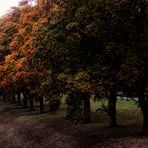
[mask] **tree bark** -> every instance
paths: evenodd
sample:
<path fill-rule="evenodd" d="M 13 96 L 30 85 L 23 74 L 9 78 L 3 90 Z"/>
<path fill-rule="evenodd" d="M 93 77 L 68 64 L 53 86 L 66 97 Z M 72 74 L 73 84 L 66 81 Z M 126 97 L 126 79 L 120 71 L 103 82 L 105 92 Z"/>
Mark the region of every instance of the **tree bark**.
<path fill-rule="evenodd" d="M 8 98 L 9 103 L 11 100 L 11 95 L 9 93 Z"/>
<path fill-rule="evenodd" d="M 21 94 L 19 92 L 18 94 L 17 97 L 18 95 L 18 100 L 17 105 L 20 106 L 21 106 Z"/>
<path fill-rule="evenodd" d="M 2 95 L 2 99 L 4 102 L 4 95 Z"/>
<path fill-rule="evenodd" d="M 74 117 L 75 110 L 74 106 L 75 104 L 74 99 L 75 101 L 74 92 L 71 92 L 68 97 L 66 101 L 67 107 L 66 118 L 69 120 L 73 121 L 73 117 Z"/>
<path fill-rule="evenodd" d="M 28 103 L 27 99 L 28 101 L 27 95 L 24 91 L 23 95 L 24 99 L 23 97 L 23 106 L 24 108 L 28 108 Z"/>
<path fill-rule="evenodd" d="M 30 111 L 33 111 L 34 109 L 34 100 L 33 102 L 34 98 L 31 94 L 31 97 L 29 98 L 30 102 Z"/>
<path fill-rule="evenodd" d="M 87 94 L 83 94 L 84 104 L 84 123 L 90 123 L 91 119 L 91 115 L 90 104 L 90 96 Z"/>
<path fill-rule="evenodd" d="M 116 127 L 117 126 L 116 115 L 116 106 L 117 98 L 114 92 L 111 92 L 110 95 L 108 102 L 108 114 L 110 117 L 111 122 L 110 120 L 110 126 L 112 127 Z"/>
<path fill-rule="evenodd" d="M 43 96 L 41 96 L 39 97 L 40 107 L 40 113 L 44 113 L 44 103 Z"/>
<path fill-rule="evenodd" d="M 16 103 L 16 99 L 15 94 L 12 95 L 12 99 L 11 103 Z"/>
<path fill-rule="evenodd" d="M 143 95 L 145 94 L 144 93 L 140 93 L 142 94 L 139 94 L 138 99 L 139 97 L 139 103 L 143 116 L 143 127 L 142 132 L 144 135 L 148 135 L 148 97 Z"/>

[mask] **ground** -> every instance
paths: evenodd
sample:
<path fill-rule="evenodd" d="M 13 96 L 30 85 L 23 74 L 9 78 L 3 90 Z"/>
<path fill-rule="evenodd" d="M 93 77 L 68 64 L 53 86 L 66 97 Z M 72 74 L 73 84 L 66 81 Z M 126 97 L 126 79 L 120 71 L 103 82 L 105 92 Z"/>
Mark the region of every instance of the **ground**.
<path fill-rule="evenodd" d="M 148 148 L 148 138 L 140 135 L 142 123 L 142 118 L 140 109 L 136 108 L 127 108 L 119 109 L 117 114 L 119 126 L 116 128 L 112 128 L 108 127 L 108 118 L 106 113 L 102 112 L 92 112 L 92 123 L 88 124 L 80 124 L 74 123 L 67 121 L 64 117 L 64 110 L 63 108 L 55 114 L 47 113 L 43 114 L 39 114 L 38 108 L 32 112 L 28 112 L 28 110 L 9 103 L 2 103 L 1 101 L 0 106 L 0 148 L 141 148 Z"/>

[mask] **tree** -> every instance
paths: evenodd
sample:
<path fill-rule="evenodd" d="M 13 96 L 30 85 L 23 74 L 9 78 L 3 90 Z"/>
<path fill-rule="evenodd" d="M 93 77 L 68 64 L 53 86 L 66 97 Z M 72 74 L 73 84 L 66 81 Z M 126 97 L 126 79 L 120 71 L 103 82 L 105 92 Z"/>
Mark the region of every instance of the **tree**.
<path fill-rule="evenodd" d="M 38 98 L 40 102 L 40 108 L 41 114 L 44 110 L 43 103 L 43 95 L 52 100 L 59 97 L 61 93 L 68 94 L 67 103 L 67 117 L 72 120 L 76 120 L 87 123 L 91 121 L 90 97 L 93 93 L 99 99 L 108 98 L 108 112 L 111 119 L 111 125 L 116 127 L 116 108 L 117 94 L 121 91 L 131 96 L 134 94 L 139 97 L 139 103 L 143 113 L 144 118 L 143 129 L 147 134 L 147 100 L 144 94 L 147 93 L 147 71 L 148 67 L 147 54 L 147 0 L 137 0 L 139 1 L 125 0 L 118 1 L 116 0 L 106 1 L 98 0 L 73 0 L 69 1 L 65 0 L 58 1 L 52 0 L 38 0 L 36 6 L 28 5 L 28 1 L 21 1 L 20 6 L 14 9 L 11 13 L 7 15 L 0 21 L 1 25 L 0 30 L 0 68 L 0 76 L 1 88 L 13 95 L 23 92 L 25 97 L 30 103 L 30 107 L 33 111 L 33 99 Z M 24 100 L 24 106 L 27 105 L 25 98 Z"/>

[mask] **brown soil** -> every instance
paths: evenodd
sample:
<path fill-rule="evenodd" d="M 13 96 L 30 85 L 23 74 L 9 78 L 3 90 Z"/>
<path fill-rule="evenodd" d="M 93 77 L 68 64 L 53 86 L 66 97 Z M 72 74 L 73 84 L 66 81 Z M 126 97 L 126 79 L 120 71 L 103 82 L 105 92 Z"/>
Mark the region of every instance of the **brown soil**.
<path fill-rule="evenodd" d="M 148 138 L 140 136 L 142 117 L 141 119 L 141 114 L 139 110 L 129 110 L 118 112 L 118 122 L 120 126 L 116 128 L 108 128 L 108 118 L 106 113 L 93 113 L 92 118 L 93 122 L 89 124 L 78 124 L 70 122 L 65 120 L 63 111 L 59 111 L 58 113 L 54 114 L 47 113 L 43 114 L 39 114 L 37 108 L 34 112 L 29 112 L 21 107 L 18 107 L 14 105 L 6 103 L 1 103 L 0 106 L 0 148 L 148 148 Z"/>

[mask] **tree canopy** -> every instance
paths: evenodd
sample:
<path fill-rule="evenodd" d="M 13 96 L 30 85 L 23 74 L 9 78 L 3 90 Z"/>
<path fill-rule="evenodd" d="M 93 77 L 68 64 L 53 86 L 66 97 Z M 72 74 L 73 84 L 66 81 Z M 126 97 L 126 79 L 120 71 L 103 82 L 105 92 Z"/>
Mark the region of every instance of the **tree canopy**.
<path fill-rule="evenodd" d="M 19 1 L 19 6 L 14 9 L 0 20 L 0 87 L 3 93 L 10 94 L 27 90 L 31 93 L 35 92 L 38 96 L 43 95 L 50 99 L 51 97 L 56 95 L 58 96 L 62 93 L 69 94 L 69 99 L 66 103 L 70 106 L 77 106 L 76 110 L 82 113 L 82 116 L 86 122 L 89 121 L 90 115 L 89 98 L 93 93 L 98 99 L 107 98 L 111 98 L 121 92 L 139 97 L 140 103 L 145 119 L 144 121 L 148 123 L 148 110 L 143 109 L 143 103 L 145 104 L 142 96 L 148 93 L 148 41 L 148 29 L 147 25 L 148 21 L 148 0 L 119 0 L 73 0 L 69 1 L 65 0 L 37 0 L 35 5 L 31 5 L 28 0 Z M 74 115 L 74 110 L 71 111 L 69 107 L 69 113 Z"/>

